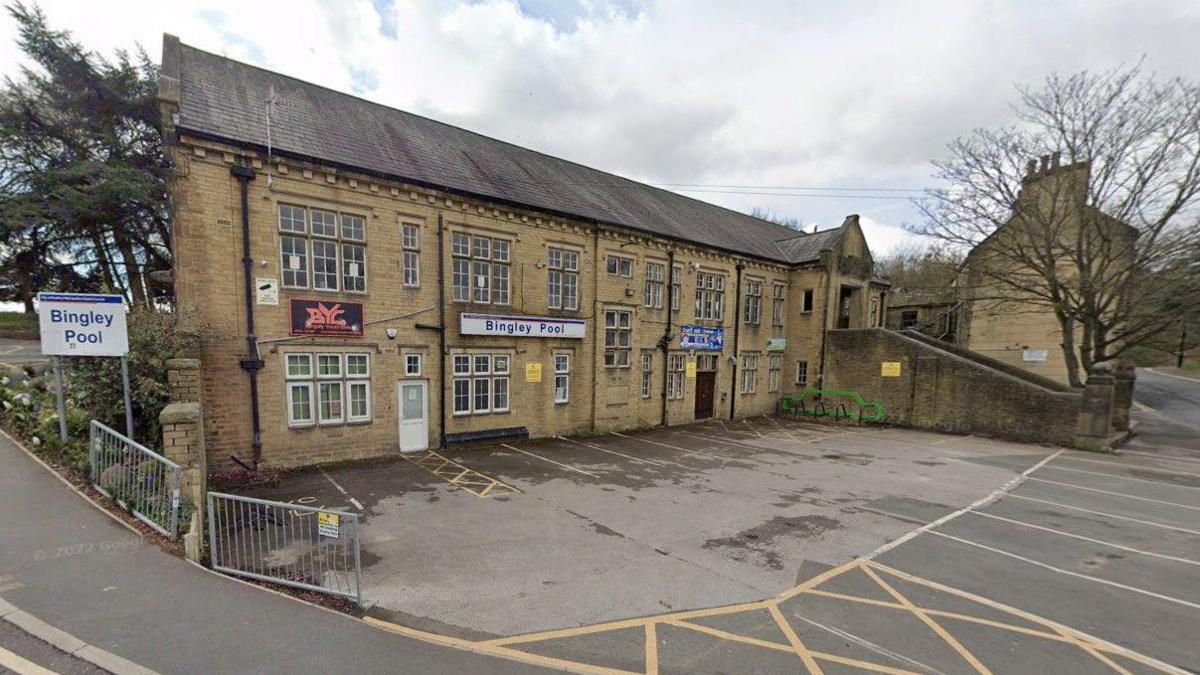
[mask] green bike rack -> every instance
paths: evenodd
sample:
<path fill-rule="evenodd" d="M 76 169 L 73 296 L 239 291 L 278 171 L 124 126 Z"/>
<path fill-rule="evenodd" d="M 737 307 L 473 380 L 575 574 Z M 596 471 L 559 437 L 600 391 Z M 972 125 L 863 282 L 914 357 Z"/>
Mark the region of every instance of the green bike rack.
<path fill-rule="evenodd" d="M 857 392 L 849 390 L 840 390 L 807 388 L 798 394 L 781 397 L 779 411 L 794 415 L 828 416 L 835 418 L 852 418 L 860 422 L 882 422 L 885 418 L 885 409 L 881 402 L 867 401 Z M 847 409 L 847 403 L 858 406 L 858 415 L 852 415 Z M 811 407 L 805 403 L 812 399 Z M 827 401 L 833 402 L 827 406 Z"/>

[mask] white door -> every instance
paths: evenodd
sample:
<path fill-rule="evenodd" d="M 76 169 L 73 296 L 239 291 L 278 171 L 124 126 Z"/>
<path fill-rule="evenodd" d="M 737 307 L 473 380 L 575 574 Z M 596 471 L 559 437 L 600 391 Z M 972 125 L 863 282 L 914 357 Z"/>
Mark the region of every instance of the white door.
<path fill-rule="evenodd" d="M 420 451 L 428 448 L 428 413 L 427 382 L 418 380 L 406 381 L 399 382 L 399 445 L 402 452 Z"/>

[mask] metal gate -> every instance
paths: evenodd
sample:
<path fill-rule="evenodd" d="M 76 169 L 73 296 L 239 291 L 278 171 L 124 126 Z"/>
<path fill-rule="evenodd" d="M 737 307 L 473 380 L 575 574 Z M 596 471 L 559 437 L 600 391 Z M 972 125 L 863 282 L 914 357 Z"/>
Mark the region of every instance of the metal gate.
<path fill-rule="evenodd" d="M 235 575 L 353 599 L 362 605 L 361 561 L 358 514 L 222 493 L 207 492 L 207 506 L 211 569 Z"/>
<path fill-rule="evenodd" d="M 181 468 L 178 464 L 152 451 L 124 435 L 93 419 L 90 426 L 89 454 L 90 476 L 93 486 L 103 494 L 113 499 L 140 520 L 172 540 L 176 539 L 178 533 L 180 500 Z"/>

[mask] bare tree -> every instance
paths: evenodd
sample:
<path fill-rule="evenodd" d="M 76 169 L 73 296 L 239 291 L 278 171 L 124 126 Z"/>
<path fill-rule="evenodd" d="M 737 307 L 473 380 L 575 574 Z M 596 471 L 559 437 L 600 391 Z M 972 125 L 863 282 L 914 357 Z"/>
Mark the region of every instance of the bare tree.
<path fill-rule="evenodd" d="M 911 229 L 956 246 L 974 248 L 966 261 L 965 290 L 974 300 L 1025 311 L 1052 312 L 1059 325 L 1069 381 L 1077 387 L 1093 364 L 1113 360 L 1180 319 L 1161 312 L 1163 298 L 1196 291 L 1179 281 L 1188 277 L 1179 271 L 1200 242 L 1200 86 L 1182 79 L 1158 80 L 1135 65 L 1097 74 L 1050 75 L 1040 87 L 1020 87 L 1014 109 L 1020 124 L 1011 128 L 978 130 L 949 144 L 949 156 L 934 163 L 948 189 L 929 192 L 917 203 L 927 222 Z"/>
<path fill-rule="evenodd" d="M 785 216 L 778 214 L 769 208 L 756 206 L 751 209 L 750 216 L 764 220 L 798 231 L 803 231 L 803 225 L 799 218 Z"/>

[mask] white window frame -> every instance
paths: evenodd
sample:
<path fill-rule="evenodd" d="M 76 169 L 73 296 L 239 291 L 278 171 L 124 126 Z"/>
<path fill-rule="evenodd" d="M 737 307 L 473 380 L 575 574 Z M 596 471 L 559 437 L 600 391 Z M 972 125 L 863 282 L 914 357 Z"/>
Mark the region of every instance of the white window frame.
<path fill-rule="evenodd" d="M 678 314 L 681 305 L 682 269 L 680 265 L 674 265 L 671 272 L 670 295 L 671 311 Z"/>
<path fill-rule="evenodd" d="M 565 404 L 569 403 L 570 397 L 570 368 L 571 354 L 552 354 L 553 362 L 554 381 L 553 396 L 555 404 Z M 563 394 L 560 396 L 560 389 Z M 560 380 L 562 383 L 560 387 Z"/>
<path fill-rule="evenodd" d="M 279 248 L 281 281 L 284 288 L 303 289 L 321 292 L 339 292 L 353 294 L 365 294 L 368 288 L 366 226 L 366 217 L 353 212 L 345 212 L 332 209 L 279 202 L 276 209 L 276 222 L 279 235 Z M 332 272 L 324 271 L 320 273 L 323 278 L 333 275 L 333 285 L 324 282 L 318 287 L 314 248 L 315 242 L 333 246 L 333 256 L 321 256 L 323 260 L 333 260 Z M 304 263 L 301 268 L 290 268 L 288 257 L 297 254 L 284 252 L 284 240 L 302 241 Z M 311 217 L 316 213 L 333 215 L 331 234 L 323 223 L 319 233 Z M 356 220 L 361 224 L 362 236 L 354 236 L 345 224 L 348 219 Z M 361 251 L 361 260 L 349 260 L 348 253 L 351 249 Z M 352 285 L 346 282 L 351 279 L 361 282 L 361 288 L 348 288 Z M 304 283 L 297 283 L 295 277 L 299 274 L 304 274 Z M 290 271 L 294 279 L 289 284 L 287 276 Z M 356 265 L 355 274 L 351 275 L 351 265 Z"/>
<path fill-rule="evenodd" d="M 579 307 L 579 273 L 581 254 L 577 249 L 559 246 L 548 247 L 547 272 L 547 306 L 551 309 L 560 309 L 568 311 L 577 311 Z M 569 259 L 574 264 L 568 265 Z"/>
<path fill-rule="evenodd" d="M 452 416 L 459 417 L 510 412 L 511 407 L 511 367 L 512 355 L 505 353 L 477 352 L 452 353 L 452 383 L 451 394 Z M 466 386 L 466 408 L 460 407 L 458 391 L 461 386 Z M 486 407 L 479 407 L 477 397 L 483 394 L 486 389 Z M 503 394 L 498 393 L 502 388 Z"/>
<path fill-rule="evenodd" d="M 401 262 L 403 285 L 411 288 L 420 287 L 420 227 L 417 223 L 403 222 L 401 226 L 402 246 L 402 257 Z"/>
<path fill-rule="evenodd" d="M 795 384 L 802 385 L 807 385 L 808 381 L 808 362 L 805 360 L 797 360 L 795 363 Z"/>
<path fill-rule="evenodd" d="M 781 382 L 782 360 L 782 355 L 778 354 L 768 354 L 768 368 L 767 389 L 768 393 L 772 393 L 780 391 Z"/>
<path fill-rule="evenodd" d="M 779 282 L 772 282 L 772 326 L 783 326 L 785 321 L 786 305 L 786 285 Z"/>
<path fill-rule="evenodd" d="M 410 377 L 420 377 L 422 370 L 422 363 L 423 359 L 421 354 L 417 353 L 404 353 L 404 364 L 405 376 Z M 415 369 L 412 368 L 412 363 L 409 359 L 415 359 Z"/>
<path fill-rule="evenodd" d="M 632 278 L 633 274 L 634 260 L 632 257 L 614 254 L 606 254 L 605 264 L 607 274 L 627 278 Z"/>
<path fill-rule="evenodd" d="M 654 309 L 662 309 L 665 290 L 666 263 L 655 261 L 647 261 L 644 269 L 645 283 L 643 297 L 643 306 Z"/>
<path fill-rule="evenodd" d="M 745 280 L 745 299 L 743 315 L 744 323 L 748 325 L 758 326 L 761 322 L 761 318 L 763 286 L 763 281 L 759 279 L 748 279 Z"/>
<path fill-rule="evenodd" d="M 695 319 L 700 320 L 705 320 L 717 322 L 723 322 L 725 279 L 723 274 L 701 270 L 696 272 L 696 296 Z"/>
<path fill-rule="evenodd" d="M 284 368 L 288 425 L 294 428 L 314 426 L 316 422 L 316 415 L 313 384 L 314 368 L 314 362 L 311 353 L 284 353 Z M 308 401 L 308 415 L 306 419 L 296 419 L 294 415 L 294 389 L 303 389 L 307 391 Z M 292 357 L 303 358 L 307 360 L 307 373 L 294 375 L 290 371 L 290 362 Z"/>
<path fill-rule="evenodd" d="M 686 367 L 686 358 L 684 352 L 672 352 L 668 354 L 667 365 L 668 374 L 667 391 L 667 400 L 683 400 L 683 384 Z"/>
<path fill-rule="evenodd" d="M 741 370 L 739 375 L 740 383 L 740 393 L 745 394 L 755 394 L 757 390 L 758 354 L 744 354 L 742 357 Z"/>
<path fill-rule="evenodd" d="M 642 399 L 647 399 L 651 397 L 653 386 L 652 382 L 654 354 L 653 352 L 643 351 L 641 355 L 641 363 L 642 375 L 640 391 Z"/>
<path fill-rule="evenodd" d="M 452 301 L 506 306 L 512 304 L 512 277 L 511 273 L 512 241 L 507 238 L 488 235 L 469 234 L 464 232 L 452 232 Z M 466 286 L 459 283 L 461 274 L 460 266 L 465 266 Z M 465 246 L 459 246 L 465 241 Z"/>
<path fill-rule="evenodd" d="M 632 311 L 623 309 L 605 309 L 604 314 L 604 321 L 605 351 L 604 360 L 605 368 L 629 368 L 632 348 Z M 627 321 L 622 323 L 622 317 Z"/>

